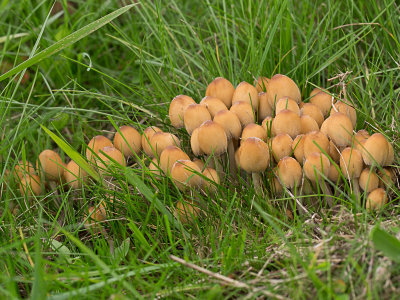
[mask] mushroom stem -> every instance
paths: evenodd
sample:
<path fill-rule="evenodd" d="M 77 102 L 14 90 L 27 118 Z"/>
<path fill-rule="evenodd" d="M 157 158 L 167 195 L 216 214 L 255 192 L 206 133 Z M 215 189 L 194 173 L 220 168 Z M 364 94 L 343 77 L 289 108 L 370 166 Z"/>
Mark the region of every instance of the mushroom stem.
<path fill-rule="evenodd" d="M 253 183 L 255 190 L 256 194 L 259 195 L 263 196 L 263 187 L 261 175 L 260 173 L 252 172 L 252 177 Z"/>
<path fill-rule="evenodd" d="M 229 164 L 230 174 L 232 177 L 236 177 L 237 174 L 237 170 L 235 164 L 235 150 L 234 146 L 233 141 L 231 138 L 228 142 L 228 152 Z"/>
<path fill-rule="evenodd" d="M 217 172 L 218 176 L 222 179 L 224 174 L 224 169 L 222 164 L 221 163 L 221 162 L 217 157 L 213 155 L 214 165 L 215 165 L 215 169 Z"/>

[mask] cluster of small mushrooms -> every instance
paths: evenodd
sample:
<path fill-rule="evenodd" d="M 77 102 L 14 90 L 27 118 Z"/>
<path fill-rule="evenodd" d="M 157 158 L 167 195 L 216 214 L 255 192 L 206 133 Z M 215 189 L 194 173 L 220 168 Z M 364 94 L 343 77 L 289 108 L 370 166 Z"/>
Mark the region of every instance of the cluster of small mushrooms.
<path fill-rule="evenodd" d="M 121 126 L 115 134 L 113 141 L 104 136 L 94 136 L 86 147 L 86 159 L 102 177 L 110 176 L 110 169 L 136 161 L 138 166 L 146 167 L 140 156 L 143 150 L 145 159 L 149 159 L 148 169 L 156 176 L 169 176 L 182 193 L 190 193 L 195 190 L 200 190 L 208 194 L 214 194 L 227 176 L 231 181 L 252 183 L 257 194 L 265 198 L 280 197 L 286 193 L 296 200 L 299 212 L 305 211 L 307 195 L 321 195 L 327 205 L 333 205 L 337 187 L 348 184 L 355 198 L 370 211 L 381 209 L 387 202 L 395 177 L 392 165 L 394 161 L 393 147 L 382 133 L 369 134 L 366 130 L 354 131 L 357 117 L 355 108 L 344 99 L 338 100 L 326 90 L 315 88 L 311 93 L 307 103 L 302 102 L 299 88 L 293 80 L 284 75 L 277 74 L 271 78 L 260 77 L 252 84 L 242 81 L 236 88 L 226 78 L 218 77 L 207 86 L 205 96 L 198 104 L 187 95 L 178 95 L 170 102 L 169 117 L 172 127 L 185 128 L 190 137 L 190 149 L 184 150 L 178 137 L 155 126 L 147 127 L 142 134 L 132 126 Z M 38 173 L 30 162 L 20 161 L 10 175 L 18 179 L 21 194 L 27 196 L 40 195 L 47 186 L 54 190 L 57 184 L 66 185 L 77 191 L 88 182 L 88 175 L 73 159 L 66 165 L 57 153 L 51 150 L 45 150 L 38 156 L 37 167 Z M 199 214 L 200 210 L 193 200 L 179 201 L 173 212 L 183 222 L 187 222 Z M 106 207 L 102 204 L 88 209 L 91 219 L 98 222 L 106 219 Z M 186 198 L 195 198 L 192 193 Z M 364 194 L 362 198 L 360 188 Z"/>

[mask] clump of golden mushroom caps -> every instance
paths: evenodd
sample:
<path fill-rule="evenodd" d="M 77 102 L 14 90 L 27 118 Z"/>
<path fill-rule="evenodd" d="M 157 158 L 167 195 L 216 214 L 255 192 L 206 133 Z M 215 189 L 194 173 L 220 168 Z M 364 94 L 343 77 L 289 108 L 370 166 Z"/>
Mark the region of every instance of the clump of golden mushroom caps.
<path fill-rule="evenodd" d="M 47 182 L 52 190 L 56 190 L 57 186 L 58 185 L 64 182 L 64 173 L 65 165 L 61 158 L 59 154 L 52 150 L 46 149 L 40 153 L 37 162 L 37 168 L 42 176 L 42 180 Z"/>

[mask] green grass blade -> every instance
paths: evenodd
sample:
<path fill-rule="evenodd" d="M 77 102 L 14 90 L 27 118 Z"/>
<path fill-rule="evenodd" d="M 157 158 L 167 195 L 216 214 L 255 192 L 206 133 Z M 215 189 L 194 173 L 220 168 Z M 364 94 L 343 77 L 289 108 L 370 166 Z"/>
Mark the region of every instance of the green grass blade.
<path fill-rule="evenodd" d="M 375 248 L 383 252 L 385 254 L 384 255 L 397 262 L 400 262 L 400 241 L 385 231 L 376 226 L 372 231 L 371 235 Z"/>

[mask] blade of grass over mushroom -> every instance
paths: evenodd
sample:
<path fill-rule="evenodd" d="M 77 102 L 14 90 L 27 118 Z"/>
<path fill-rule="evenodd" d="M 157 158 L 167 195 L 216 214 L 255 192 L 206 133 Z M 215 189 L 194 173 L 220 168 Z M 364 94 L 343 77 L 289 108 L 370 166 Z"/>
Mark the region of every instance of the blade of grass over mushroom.
<path fill-rule="evenodd" d="M 43 130 L 51 137 L 62 150 L 84 170 L 92 177 L 96 180 L 96 181 L 101 182 L 101 180 L 99 176 L 92 168 L 82 156 L 69 145 L 64 141 L 48 129 L 43 125 L 40 125 Z"/>
<path fill-rule="evenodd" d="M 0 82 L 19 72 L 29 67 L 54 54 L 73 44 L 83 38 L 97 30 L 113 20 L 130 9 L 137 4 L 132 4 L 121 8 L 93 22 L 89 24 L 69 35 L 65 37 L 51 46 L 45 49 L 12 69 L 4 74 L 0 76 Z"/>

